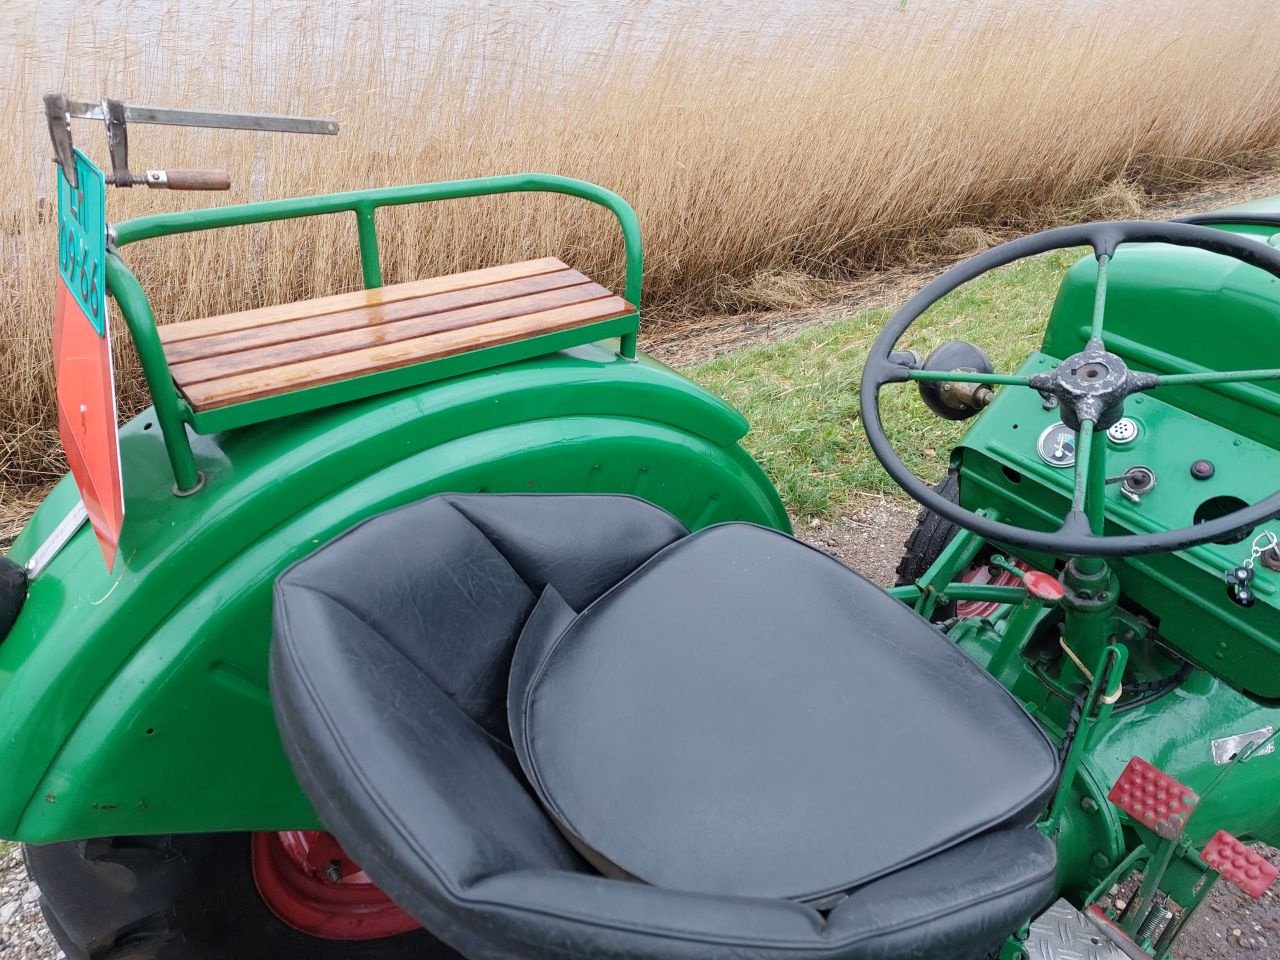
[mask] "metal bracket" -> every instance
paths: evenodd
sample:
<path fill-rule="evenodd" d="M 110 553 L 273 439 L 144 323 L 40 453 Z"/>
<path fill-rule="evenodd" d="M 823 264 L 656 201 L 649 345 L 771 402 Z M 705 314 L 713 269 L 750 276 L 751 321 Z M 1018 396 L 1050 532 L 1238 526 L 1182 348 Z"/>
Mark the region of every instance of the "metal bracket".
<path fill-rule="evenodd" d="M 1211 745 L 1211 752 L 1214 764 L 1220 766 L 1231 763 L 1246 746 L 1266 743 L 1268 744 L 1253 755 L 1258 756 L 1274 753 L 1277 745 L 1274 741 L 1267 743 L 1274 731 L 1272 726 L 1268 725 L 1253 731 L 1212 740 Z"/>
<path fill-rule="evenodd" d="M 172 185 L 167 171 L 150 171 L 142 178 L 129 172 L 127 123 L 136 123 L 254 131 L 336 135 L 340 129 L 337 121 L 330 118 L 307 118 L 294 116 L 172 109 L 140 105 L 132 105 L 109 99 L 98 102 L 73 100 L 62 94 L 47 94 L 44 98 L 46 117 L 57 163 L 71 186 L 77 188 L 70 119 L 100 120 L 105 123 L 113 173 L 108 182 L 123 188 L 144 181 L 150 186 L 173 186 L 184 180 L 176 175 Z M 199 179 L 204 190 L 210 188 L 208 177 Z"/>
<path fill-rule="evenodd" d="M 82 500 L 77 500 L 70 512 L 61 520 L 41 544 L 37 548 L 26 564 L 26 572 L 29 580 L 35 580 L 74 535 L 88 521 L 88 513 Z"/>
<path fill-rule="evenodd" d="M 46 118 L 55 153 L 55 160 L 61 166 L 64 176 L 73 189 L 79 186 L 74 163 L 70 122 L 71 115 L 67 98 L 61 94 L 48 94 L 44 99 Z"/>
<path fill-rule="evenodd" d="M 107 115 L 105 121 L 108 147 L 112 165 L 113 176 L 110 182 L 119 187 L 131 187 L 134 179 L 128 168 L 128 139 L 124 105 L 119 101 L 109 99 L 104 101 L 104 107 Z"/>

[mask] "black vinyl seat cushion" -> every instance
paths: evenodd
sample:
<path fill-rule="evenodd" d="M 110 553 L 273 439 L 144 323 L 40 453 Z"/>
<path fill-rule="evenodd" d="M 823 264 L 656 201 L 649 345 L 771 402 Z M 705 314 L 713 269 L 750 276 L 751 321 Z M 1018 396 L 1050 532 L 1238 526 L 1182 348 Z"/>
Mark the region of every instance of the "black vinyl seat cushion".
<path fill-rule="evenodd" d="M 823 900 L 997 827 L 1032 823 L 1057 781 L 1057 752 L 1015 699 L 934 627 L 841 563 L 778 532 L 747 524 L 727 524 L 700 531 L 669 546 L 578 615 L 548 586 L 515 648 L 508 709 L 515 751 L 547 810 L 586 857 L 605 872 L 673 889 L 727 895 Z"/>
<path fill-rule="evenodd" d="M 833 560 L 776 532 L 734 523 L 690 535 L 672 516 L 637 499 L 611 496 L 443 495 L 368 520 L 287 571 L 277 583 L 271 682 L 282 739 L 301 782 L 326 824 L 374 880 L 440 939 L 467 957 L 695 957 L 968 960 L 979 957 L 1046 903 L 1053 889 L 1054 846 L 1031 827 L 1057 776 L 1055 754 L 1041 732 L 1002 687 L 915 614 Z"/>

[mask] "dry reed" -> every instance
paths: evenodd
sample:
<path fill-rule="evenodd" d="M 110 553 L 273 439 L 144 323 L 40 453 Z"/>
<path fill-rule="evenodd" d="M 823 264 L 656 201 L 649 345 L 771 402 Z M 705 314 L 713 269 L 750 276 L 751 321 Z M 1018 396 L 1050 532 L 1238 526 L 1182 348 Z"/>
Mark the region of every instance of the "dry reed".
<path fill-rule="evenodd" d="M 227 166 L 236 185 L 228 196 L 114 191 L 109 198 L 110 218 L 213 203 L 526 170 L 558 172 L 601 182 L 626 196 L 640 212 L 647 248 L 646 303 L 657 310 L 725 308 L 803 296 L 807 276 L 824 285 L 862 270 L 916 259 L 988 231 L 1037 227 L 1137 191 L 1159 191 L 1262 162 L 1280 139 L 1280 12 L 1272 0 L 1134 0 L 1128 3 L 933 5 L 883 2 L 746 6 L 731 29 L 675 4 L 657 27 L 642 0 L 600 5 L 599 20 L 536 8 L 471 7 L 455 0 L 429 12 L 419 4 L 392 4 L 351 17 L 348 5 L 267 3 L 267 9 L 136 11 L 64 39 L 17 38 L 0 93 L 0 136 L 15 147 L 12 176 L 0 213 L 0 483 L 36 483 L 57 468 L 49 345 L 54 236 L 47 202 L 51 169 L 38 98 L 48 89 L 153 103 L 338 116 L 345 126 L 339 140 L 140 128 L 130 132 L 136 167 Z M 353 222 L 331 219 L 151 242 L 125 251 L 163 322 L 352 288 L 358 284 Z M 389 282 L 552 252 L 608 282 L 618 283 L 619 244 L 609 217 L 572 199 L 523 196 L 386 211 L 379 221 Z M 122 406 L 130 412 L 146 401 L 119 329 Z M 77 141 L 102 163 L 106 151 L 100 129 L 80 122 Z"/>

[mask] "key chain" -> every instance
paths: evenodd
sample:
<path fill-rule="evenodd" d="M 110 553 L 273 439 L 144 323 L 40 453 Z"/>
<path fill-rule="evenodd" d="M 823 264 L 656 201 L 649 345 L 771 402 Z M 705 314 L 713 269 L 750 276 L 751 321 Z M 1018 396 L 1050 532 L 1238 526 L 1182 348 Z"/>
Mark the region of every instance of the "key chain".
<path fill-rule="evenodd" d="M 1256 596 L 1251 584 L 1254 578 L 1254 567 L 1257 560 L 1264 552 L 1277 546 L 1280 542 L 1272 531 L 1263 531 L 1254 538 L 1251 545 L 1250 555 L 1238 566 L 1226 572 L 1225 576 L 1227 592 L 1230 599 L 1240 606 L 1249 607 L 1255 602 Z"/>

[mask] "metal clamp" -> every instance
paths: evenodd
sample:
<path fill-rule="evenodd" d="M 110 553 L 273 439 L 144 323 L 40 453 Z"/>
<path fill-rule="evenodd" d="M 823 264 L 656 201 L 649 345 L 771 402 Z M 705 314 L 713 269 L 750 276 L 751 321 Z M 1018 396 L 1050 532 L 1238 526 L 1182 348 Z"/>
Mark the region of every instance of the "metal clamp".
<path fill-rule="evenodd" d="M 229 179 L 225 171 L 147 171 L 141 178 L 129 171 L 127 123 L 189 126 L 220 129 L 336 135 L 340 130 L 337 120 L 261 114 L 246 114 L 173 109 L 127 104 L 109 98 L 98 102 L 71 100 L 63 94 L 49 94 L 44 97 L 46 117 L 56 159 L 70 185 L 77 187 L 70 122 L 72 118 L 101 120 L 105 123 L 112 170 L 106 181 L 119 188 L 145 182 L 151 188 L 219 190 L 229 189 Z"/>

